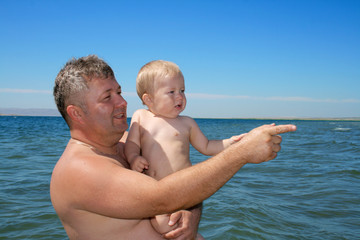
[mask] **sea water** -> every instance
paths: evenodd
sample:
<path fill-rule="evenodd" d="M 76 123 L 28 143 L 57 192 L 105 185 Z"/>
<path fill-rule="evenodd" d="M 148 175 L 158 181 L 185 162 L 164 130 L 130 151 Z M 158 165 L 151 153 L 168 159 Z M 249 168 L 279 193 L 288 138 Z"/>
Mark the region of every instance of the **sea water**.
<path fill-rule="evenodd" d="M 345 239 L 360 239 L 360 121 L 253 120 L 235 119 L 195 119 L 208 139 L 220 139 L 246 132 L 260 125 L 273 123 L 280 124 L 296 124 L 298 128 L 297 132 L 283 134 L 282 149 L 277 158 L 266 163 L 246 165 L 218 192 L 205 201 L 199 231 L 206 239 Z M 52 170 L 63 151 L 69 138 L 69 130 L 61 117 L 28 117 L 0 116 L 0 239 L 67 239 L 66 234 L 51 204 L 49 192 L 49 186 Z M 191 148 L 191 161 L 195 164 L 208 158 Z"/>

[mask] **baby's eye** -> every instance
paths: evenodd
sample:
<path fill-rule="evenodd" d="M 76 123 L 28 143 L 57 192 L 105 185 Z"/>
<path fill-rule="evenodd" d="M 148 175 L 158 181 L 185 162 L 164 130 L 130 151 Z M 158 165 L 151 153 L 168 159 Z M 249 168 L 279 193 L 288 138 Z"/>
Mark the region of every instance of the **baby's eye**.
<path fill-rule="evenodd" d="M 179 91 L 182 93 L 186 92 L 185 91 L 185 89 Z"/>
<path fill-rule="evenodd" d="M 173 91 L 169 91 L 170 94 L 173 94 L 175 92 Z"/>

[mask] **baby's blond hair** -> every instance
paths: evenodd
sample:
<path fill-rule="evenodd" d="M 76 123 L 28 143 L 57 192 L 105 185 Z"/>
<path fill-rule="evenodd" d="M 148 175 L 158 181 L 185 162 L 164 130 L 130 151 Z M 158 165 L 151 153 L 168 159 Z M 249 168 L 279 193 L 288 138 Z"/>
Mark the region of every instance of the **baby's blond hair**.
<path fill-rule="evenodd" d="M 183 77 L 182 73 L 179 67 L 174 63 L 169 61 L 159 60 L 154 60 L 144 65 L 140 70 L 137 76 L 136 83 L 137 94 L 143 102 L 142 98 L 145 93 L 150 94 L 154 93 L 155 78 L 162 78 L 168 76 L 179 76 Z"/>

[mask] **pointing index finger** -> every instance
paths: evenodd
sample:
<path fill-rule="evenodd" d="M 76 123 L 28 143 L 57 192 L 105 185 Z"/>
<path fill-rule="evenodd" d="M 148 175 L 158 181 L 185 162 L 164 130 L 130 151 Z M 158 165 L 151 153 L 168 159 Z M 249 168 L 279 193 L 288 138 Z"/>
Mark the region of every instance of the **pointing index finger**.
<path fill-rule="evenodd" d="M 289 125 L 284 125 L 272 126 L 269 131 L 270 135 L 276 135 L 284 133 L 296 131 L 296 126 L 291 124 L 287 124 Z"/>

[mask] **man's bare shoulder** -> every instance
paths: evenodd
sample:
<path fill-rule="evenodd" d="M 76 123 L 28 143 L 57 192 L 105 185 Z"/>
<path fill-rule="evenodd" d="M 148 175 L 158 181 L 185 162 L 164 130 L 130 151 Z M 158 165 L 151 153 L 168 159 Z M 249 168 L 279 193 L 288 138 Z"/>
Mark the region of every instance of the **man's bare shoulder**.
<path fill-rule="evenodd" d="M 56 165 L 54 169 L 54 173 L 61 172 L 62 175 L 69 175 L 70 178 L 78 177 L 82 174 L 91 178 L 91 177 L 95 175 L 88 173 L 97 172 L 101 172 L 100 169 L 105 170 L 108 168 L 113 168 L 114 164 L 117 165 L 119 170 L 127 168 L 123 164 L 122 166 L 121 156 L 115 157 L 98 153 L 96 149 L 74 143 L 70 141 L 63 154 Z M 119 144 L 123 144 L 121 141 Z"/>
<path fill-rule="evenodd" d="M 111 186 L 108 180 L 113 178 L 112 176 L 120 177 L 124 173 L 131 172 L 123 166 L 118 160 L 96 153 L 94 150 L 87 147 L 72 143 L 70 141 L 62 156 L 57 163 L 53 171 L 50 187 L 50 191 L 54 207 L 58 212 L 69 208 L 86 209 L 90 206 L 96 206 L 99 202 L 99 197 L 102 191 Z"/>
<path fill-rule="evenodd" d="M 137 217 L 140 213 L 133 213 L 128 211 L 128 209 L 135 209 L 132 203 L 134 198 L 131 194 L 130 189 L 134 189 L 132 182 L 143 182 L 133 177 L 136 173 L 123 166 L 115 160 L 97 153 L 90 149 L 78 144 L 69 143 L 63 154 L 56 165 L 53 172 L 50 189 L 51 199 L 54 207 L 65 227 L 69 235 L 81 235 L 85 239 L 100 239 L 104 237 L 104 229 L 107 229 L 106 235 L 106 239 L 141 239 L 135 236 L 142 234 L 143 230 L 153 237 L 148 239 L 161 239 L 152 229 L 148 220 L 144 221 Z M 137 176 L 143 177 L 143 174 L 137 174 Z M 134 220 L 128 222 L 129 217 Z"/>
<path fill-rule="evenodd" d="M 63 183 L 70 180 L 70 187 L 77 187 L 72 185 L 71 181 L 78 181 L 88 177 L 87 181 L 94 179 L 98 176 L 102 176 L 105 171 L 110 168 L 114 168 L 114 164 L 117 165 L 119 170 L 125 169 L 125 166 L 121 164 L 120 160 L 121 156 L 118 156 L 118 159 L 107 156 L 97 153 L 96 149 L 83 145 L 75 143 L 73 140 L 70 140 L 63 154 L 57 163 L 54 169 L 53 174 L 53 179 L 57 180 L 56 178 L 58 174 L 67 178 L 60 181 Z"/>

